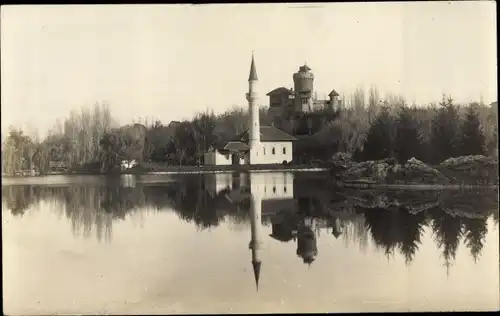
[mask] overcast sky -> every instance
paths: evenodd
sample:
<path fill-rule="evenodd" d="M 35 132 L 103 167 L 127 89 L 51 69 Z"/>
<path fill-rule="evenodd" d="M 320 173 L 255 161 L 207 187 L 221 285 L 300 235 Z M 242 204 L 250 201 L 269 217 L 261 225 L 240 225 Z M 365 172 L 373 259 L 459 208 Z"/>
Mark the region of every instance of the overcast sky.
<path fill-rule="evenodd" d="M 311 5 L 283 4 L 223 5 L 183 5 L 1 6 L 1 99 L 2 133 L 11 124 L 36 127 L 41 133 L 52 125 L 56 118 L 66 116 L 72 108 L 91 105 L 98 101 L 107 101 L 119 123 L 127 123 L 138 117 L 154 117 L 166 122 L 190 117 L 196 112 L 212 107 L 217 113 L 235 105 L 246 106 L 245 96 L 251 56 L 254 49 L 262 104 L 268 104 L 266 93 L 278 86 L 292 87 L 292 75 L 305 61 L 313 69 L 318 98 L 333 88 L 340 93 L 350 93 L 358 86 L 376 84 L 382 95 L 387 91 L 405 94 L 409 102 L 426 103 L 439 100 L 442 93 L 451 94 L 457 101 L 466 102 L 483 97 L 487 103 L 497 100 L 496 53 L 496 4 L 492 2 L 463 2 L 445 3 L 410 2 L 406 3 L 340 3 Z"/>

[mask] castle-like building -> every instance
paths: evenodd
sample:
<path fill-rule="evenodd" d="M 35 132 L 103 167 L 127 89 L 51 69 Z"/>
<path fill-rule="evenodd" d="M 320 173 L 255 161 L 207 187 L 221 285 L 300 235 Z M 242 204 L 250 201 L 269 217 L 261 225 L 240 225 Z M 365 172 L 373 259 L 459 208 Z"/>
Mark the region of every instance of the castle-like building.
<path fill-rule="evenodd" d="M 328 109 L 333 110 L 339 105 L 339 95 L 336 91 L 332 89 L 327 100 L 322 100 L 317 98 L 317 93 L 314 89 L 314 76 L 307 64 L 303 64 L 297 72 L 293 74 L 294 88 L 279 87 L 266 94 L 269 96 L 269 112 L 272 117 L 277 118 L 288 118 L 296 116 L 297 114 L 310 112 L 315 110 Z"/>

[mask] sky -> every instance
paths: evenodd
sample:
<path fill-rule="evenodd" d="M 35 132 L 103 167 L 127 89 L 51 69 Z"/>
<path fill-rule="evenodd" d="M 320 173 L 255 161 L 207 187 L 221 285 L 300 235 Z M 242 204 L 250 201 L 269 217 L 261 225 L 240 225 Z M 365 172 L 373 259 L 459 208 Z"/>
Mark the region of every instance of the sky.
<path fill-rule="evenodd" d="M 293 87 L 292 75 L 306 62 L 315 75 L 314 87 L 320 98 L 334 89 L 342 95 L 351 93 L 358 87 L 376 85 L 382 96 L 386 92 L 403 93 L 410 103 L 422 104 L 439 101 L 444 93 L 461 102 L 483 99 L 487 103 L 497 100 L 496 51 L 496 4 L 492 1 L 475 2 L 409 2 L 305 4 L 176 5 L 71 5 L 1 6 L 1 111 L 2 135 L 13 125 L 42 134 L 59 118 L 64 118 L 71 110 L 101 102 L 108 103 L 115 118 L 123 125 L 146 117 L 167 123 L 173 120 L 189 119 L 196 113 L 210 108 L 219 113 L 234 106 L 248 106 L 245 96 L 252 52 L 254 51 L 262 105 L 268 105 L 266 93 L 280 86 Z"/>

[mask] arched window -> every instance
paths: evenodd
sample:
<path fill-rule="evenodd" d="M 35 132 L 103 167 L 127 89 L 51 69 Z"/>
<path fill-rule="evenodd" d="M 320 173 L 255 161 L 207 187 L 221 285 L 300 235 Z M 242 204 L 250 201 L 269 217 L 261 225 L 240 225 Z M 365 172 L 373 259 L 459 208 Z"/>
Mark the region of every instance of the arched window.
<path fill-rule="evenodd" d="M 277 187 L 273 186 L 273 193 L 276 193 L 276 188 Z"/>
<path fill-rule="evenodd" d="M 265 147 L 263 147 L 263 153 L 265 156 L 266 152 Z"/>
<path fill-rule="evenodd" d="M 275 155 L 275 148 L 273 146 L 272 150 L 272 154 Z"/>
<path fill-rule="evenodd" d="M 283 146 L 283 155 L 286 155 L 286 146 Z"/>

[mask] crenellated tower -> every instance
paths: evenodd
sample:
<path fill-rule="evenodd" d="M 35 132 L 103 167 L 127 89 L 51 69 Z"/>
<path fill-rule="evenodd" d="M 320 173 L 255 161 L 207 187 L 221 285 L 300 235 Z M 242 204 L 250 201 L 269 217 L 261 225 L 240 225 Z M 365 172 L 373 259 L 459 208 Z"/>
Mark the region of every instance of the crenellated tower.
<path fill-rule="evenodd" d="M 299 71 L 293 74 L 294 87 L 295 93 L 295 110 L 299 112 L 307 112 L 311 110 L 313 106 L 314 79 L 314 75 L 309 67 L 305 63 L 303 66 L 299 67 Z"/>

